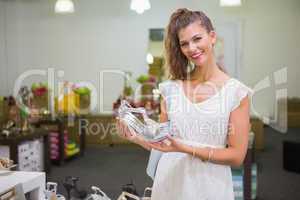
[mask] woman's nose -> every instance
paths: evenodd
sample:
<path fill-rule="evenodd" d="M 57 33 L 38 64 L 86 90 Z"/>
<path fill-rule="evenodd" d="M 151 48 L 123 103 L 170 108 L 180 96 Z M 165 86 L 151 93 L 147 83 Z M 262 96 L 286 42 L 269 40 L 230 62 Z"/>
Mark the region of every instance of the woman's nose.
<path fill-rule="evenodd" d="M 196 44 L 192 42 L 190 42 L 188 46 L 188 50 L 191 52 L 195 51 L 197 48 Z"/>

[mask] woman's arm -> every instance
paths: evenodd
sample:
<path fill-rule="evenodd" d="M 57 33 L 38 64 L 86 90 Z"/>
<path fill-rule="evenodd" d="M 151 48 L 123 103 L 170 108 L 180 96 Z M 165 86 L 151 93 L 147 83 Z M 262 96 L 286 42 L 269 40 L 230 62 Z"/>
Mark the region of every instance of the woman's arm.
<path fill-rule="evenodd" d="M 247 152 L 248 144 L 248 136 L 250 128 L 249 111 L 249 100 L 247 95 L 241 102 L 238 108 L 237 108 L 231 112 L 229 122 L 228 144 L 228 148 L 224 149 L 220 149 L 214 148 L 215 149 L 203 148 L 197 148 L 184 145 L 183 152 L 196 156 L 203 160 L 208 160 L 209 155 L 209 151 L 213 150 L 213 154 L 211 151 L 211 158 L 210 162 L 216 163 L 217 164 L 221 164 L 233 166 L 240 166 L 243 162 Z"/>

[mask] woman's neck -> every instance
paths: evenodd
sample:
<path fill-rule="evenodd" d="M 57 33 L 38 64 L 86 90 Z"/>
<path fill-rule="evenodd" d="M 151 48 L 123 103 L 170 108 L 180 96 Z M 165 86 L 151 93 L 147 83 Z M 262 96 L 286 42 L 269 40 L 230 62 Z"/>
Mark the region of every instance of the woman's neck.
<path fill-rule="evenodd" d="M 191 82 L 203 83 L 209 80 L 213 77 L 214 77 L 219 73 L 219 69 L 214 59 L 210 59 L 205 65 L 201 66 L 195 66 L 195 68 L 191 74 L 189 74 L 188 80 L 193 81 Z"/>

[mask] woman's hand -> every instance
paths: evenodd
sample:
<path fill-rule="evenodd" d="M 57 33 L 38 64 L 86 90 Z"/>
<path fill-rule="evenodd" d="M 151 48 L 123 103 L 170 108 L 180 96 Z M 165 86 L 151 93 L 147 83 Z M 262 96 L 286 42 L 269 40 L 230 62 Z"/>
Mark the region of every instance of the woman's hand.
<path fill-rule="evenodd" d="M 137 138 L 137 134 L 132 130 L 130 130 L 128 126 L 121 120 L 117 118 L 116 125 L 117 125 L 118 133 L 121 137 L 132 142 L 136 143 Z"/>
<path fill-rule="evenodd" d="M 149 144 L 150 147 L 159 151 L 166 152 L 186 152 L 188 147 L 177 138 L 175 138 L 171 136 L 167 136 L 167 139 L 164 140 L 160 142 L 150 143 Z"/>
<path fill-rule="evenodd" d="M 129 129 L 127 125 L 119 119 L 117 117 L 117 123 L 116 121 L 118 132 L 118 134 L 123 138 L 139 145 L 148 150 L 151 150 L 151 148 L 148 142 L 147 142 L 140 136 L 135 132 L 134 131 Z"/>

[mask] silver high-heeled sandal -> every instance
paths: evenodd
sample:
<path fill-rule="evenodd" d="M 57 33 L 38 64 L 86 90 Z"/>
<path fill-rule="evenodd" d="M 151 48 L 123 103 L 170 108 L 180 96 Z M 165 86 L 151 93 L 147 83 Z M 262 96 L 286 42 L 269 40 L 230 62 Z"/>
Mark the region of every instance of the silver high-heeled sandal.
<path fill-rule="evenodd" d="M 119 119 L 125 122 L 127 126 L 138 134 L 142 136 L 146 141 L 154 142 L 158 142 L 163 140 L 167 138 L 167 137 L 170 133 L 170 122 L 159 123 L 149 118 L 146 112 L 145 108 L 141 107 L 137 108 L 133 108 L 126 100 L 122 100 L 121 104 L 118 110 L 118 115 Z M 142 120 L 142 121 L 136 116 L 134 115 L 139 115 Z"/>

